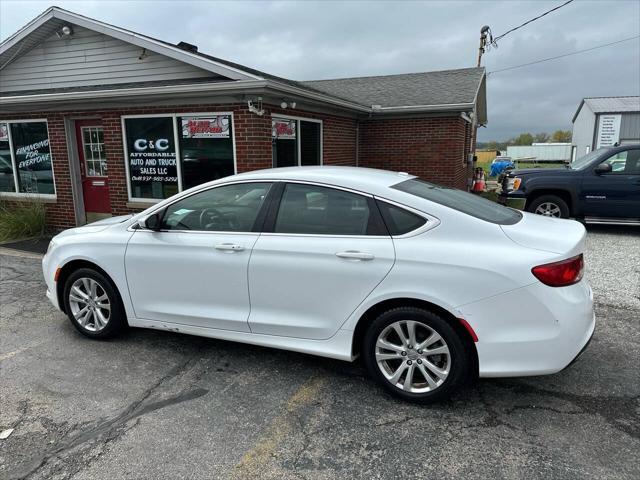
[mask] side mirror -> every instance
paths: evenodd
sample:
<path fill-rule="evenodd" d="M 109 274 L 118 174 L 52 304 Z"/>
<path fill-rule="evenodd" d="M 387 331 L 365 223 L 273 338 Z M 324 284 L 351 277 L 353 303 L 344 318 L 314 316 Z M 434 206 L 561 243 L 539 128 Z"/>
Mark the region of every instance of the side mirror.
<path fill-rule="evenodd" d="M 154 231 L 158 231 L 161 227 L 161 223 L 163 215 L 163 211 L 157 212 L 145 218 L 138 220 L 137 224 L 139 228 L 146 229 Z"/>
<path fill-rule="evenodd" d="M 600 163 L 594 170 L 594 172 L 598 175 L 609 173 L 613 170 L 611 164 L 605 163 Z"/>

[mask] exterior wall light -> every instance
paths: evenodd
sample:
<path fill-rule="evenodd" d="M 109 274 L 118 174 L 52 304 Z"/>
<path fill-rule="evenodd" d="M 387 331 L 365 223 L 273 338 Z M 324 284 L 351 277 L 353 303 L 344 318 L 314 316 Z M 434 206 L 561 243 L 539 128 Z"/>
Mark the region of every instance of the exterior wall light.
<path fill-rule="evenodd" d="M 73 35 L 73 31 L 72 27 L 68 25 L 64 25 L 61 29 L 56 32 L 56 35 L 60 38 L 67 38 L 72 36 Z"/>

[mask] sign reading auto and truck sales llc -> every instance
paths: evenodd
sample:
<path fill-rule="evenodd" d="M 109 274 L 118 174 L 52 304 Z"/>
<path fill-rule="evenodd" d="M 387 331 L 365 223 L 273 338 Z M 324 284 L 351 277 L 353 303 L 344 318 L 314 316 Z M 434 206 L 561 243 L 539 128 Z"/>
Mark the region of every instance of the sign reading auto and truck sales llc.
<path fill-rule="evenodd" d="M 619 141 L 620 131 L 621 115 L 610 114 L 608 115 L 599 115 L 599 125 L 597 137 L 597 143 L 596 148 L 612 146 Z"/>
<path fill-rule="evenodd" d="M 229 138 L 230 134 L 230 115 L 218 115 L 209 117 L 182 117 L 181 122 L 182 138 Z"/>
<path fill-rule="evenodd" d="M 177 183 L 176 150 L 174 140 L 172 118 L 131 118 L 126 120 L 127 147 L 129 158 L 129 168 L 132 182 L 136 184 L 150 184 L 154 182 L 171 183 Z"/>

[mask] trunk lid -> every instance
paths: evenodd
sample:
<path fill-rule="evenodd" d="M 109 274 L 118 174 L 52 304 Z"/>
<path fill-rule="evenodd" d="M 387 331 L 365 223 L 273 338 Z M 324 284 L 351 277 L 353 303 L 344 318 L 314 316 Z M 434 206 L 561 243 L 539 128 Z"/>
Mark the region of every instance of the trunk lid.
<path fill-rule="evenodd" d="M 523 217 L 517 224 L 500 226 L 506 236 L 514 242 L 525 247 L 558 254 L 568 257 L 584 252 L 586 233 L 585 227 L 577 221 L 546 217 L 522 211 Z"/>

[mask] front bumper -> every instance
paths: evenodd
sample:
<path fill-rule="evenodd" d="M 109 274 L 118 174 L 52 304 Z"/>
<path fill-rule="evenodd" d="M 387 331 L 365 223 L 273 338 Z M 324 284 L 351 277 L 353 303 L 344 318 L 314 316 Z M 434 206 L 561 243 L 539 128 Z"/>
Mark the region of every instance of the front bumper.
<path fill-rule="evenodd" d="M 498 203 L 513 208 L 520 210 L 524 210 L 526 203 L 526 197 L 519 195 L 514 192 L 504 194 L 506 193 L 500 193 L 498 196 Z"/>
<path fill-rule="evenodd" d="M 54 307 L 59 310 L 61 310 L 58 300 L 57 295 L 57 285 L 55 281 L 55 272 L 57 265 L 53 262 L 49 253 L 46 253 L 42 260 L 42 266 L 43 274 L 45 282 L 47 288 L 46 292 L 46 296 Z"/>
<path fill-rule="evenodd" d="M 593 308 L 593 293 L 587 281 L 583 280 L 572 286 L 557 288 L 549 287 L 539 282 L 489 299 L 458 307 L 463 316 L 471 325 L 477 333 L 479 340 L 476 344 L 479 360 L 479 372 L 481 377 L 502 377 L 552 374 L 564 369 L 578 356 L 588 343 L 595 330 L 595 316 Z"/>

